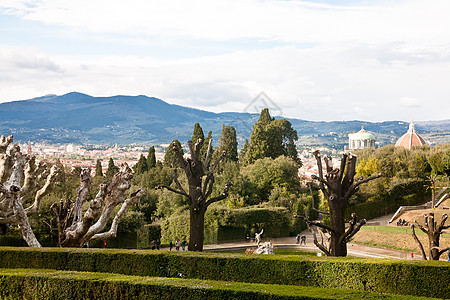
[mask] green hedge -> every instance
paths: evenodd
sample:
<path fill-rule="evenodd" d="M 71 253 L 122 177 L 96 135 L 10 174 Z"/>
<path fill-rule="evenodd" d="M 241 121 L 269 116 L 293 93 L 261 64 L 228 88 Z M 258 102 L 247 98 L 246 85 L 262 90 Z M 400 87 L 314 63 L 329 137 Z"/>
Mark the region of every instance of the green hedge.
<path fill-rule="evenodd" d="M 48 270 L 0 269 L 0 299 L 15 299 L 146 299 L 271 299 L 401 299 L 405 296 L 391 295 L 383 295 L 366 291 L 352 291 L 340 289 L 323 289 L 312 287 L 307 287 L 241 283 L 193 279 L 186 279 L 128 276 L 105 273 L 99 273 L 56 271 Z M 425 299 L 421 298 L 408 296 L 408 299 Z"/>
<path fill-rule="evenodd" d="M 140 249 L 147 249 L 151 248 L 151 244 L 152 240 L 156 241 L 161 238 L 161 226 L 156 224 L 149 224 L 145 225 L 139 230 L 138 235 L 137 248 Z"/>
<path fill-rule="evenodd" d="M 340 288 L 419 296 L 438 297 L 448 297 L 450 293 L 450 269 L 447 262 L 437 261 L 410 261 L 371 259 L 327 258 L 312 258 L 295 256 L 226 254 L 132 250 L 111 250 L 43 248 L 38 249 L 24 248 L 6 248 L 0 248 L 0 266 L 7 268 L 27 268 L 48 269 L 101 272 L 143 276 L 182 276 L 188 278 L 271 284 L 314 286 L 325 288 Z"/>

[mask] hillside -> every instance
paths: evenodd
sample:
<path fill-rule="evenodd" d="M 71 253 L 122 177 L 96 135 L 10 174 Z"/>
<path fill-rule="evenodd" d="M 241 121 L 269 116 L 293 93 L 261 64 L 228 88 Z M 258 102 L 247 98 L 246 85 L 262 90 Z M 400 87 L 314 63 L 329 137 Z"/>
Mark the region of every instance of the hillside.
<path fill-rule="evenodd" d="M 61 96 L 49 95 L 28 100 L 0 103 L 0 134 L 7 135 L 13 134 L 16 141 L 25 142 L 29 140 L 53 143 L 108 144 L 167 144 L 176 138 L 183 142 L 191 138 L 193 125 L 198 121 L 206 133 L 211 129 L 216 142 L 220 134 L 222 124 L 233 125 L 236 129 L 239 141 L 242 142 L 250 136 L 252 126 L 258 118 L 258 114 L 238 113 L 214 113 L 167 103 L 159 99 L 145 96 L 128 96 L 94 97 L 79 93 L 73 92 Z M 299 143 L 306 145 L 328 145 L 341 149 L 347 141 L 347 134 L 359 130 L 363 125 L 367 130 L 376 134 L 378 141 L 382 144 L 392 143 L 408 129 L 408 122 L 392 121 L 373 123 L 362 121 L 348 121 L 316 122 L 290 118 L 290 120 L 299 135 Z M 416 124 L 416 128 L 425 138 L 428 136 L 443 143 L 450 141 L 450 120 L 443 121 L 430 121 Z"/>

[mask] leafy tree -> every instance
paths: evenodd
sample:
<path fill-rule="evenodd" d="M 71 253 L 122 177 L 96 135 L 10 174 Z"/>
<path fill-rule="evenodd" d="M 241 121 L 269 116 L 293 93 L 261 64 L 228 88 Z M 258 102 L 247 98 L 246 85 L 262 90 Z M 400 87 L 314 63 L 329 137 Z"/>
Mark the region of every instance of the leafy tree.
<path fill-rule="evenodd" d="M 239 160 L 240 162 L 244 162 L 246 154 L 250 146 L 248 139 L 246 139 L 244 145 L 239 154 Z"/>
<path fill-rule="evenodd" d="M 195 123 L 192 137 L 191 139 L 194 143 L 197 142 L 198 139 L 204 140 L 204 133 L 202 128 L 199 123 Z"/>
<path fill-rule="evenodd" d="M 450 144 L 440 144 L 432 148 L 428 155 L 428 160 L 432 170 L 433 174 L 445 175 L 450 176 Z"/>
<path fill-rule="evenodd" d="M 141 154 L 139 159 L 134 168 L 134 170 L 136 174 L 142 174 L 148 171 L 148 169 L 147 160 L 143 154 Z"/>
<path fill-rule="evenodd" d="M 250 145 L 246 151 L 244 163 L 247 164 L 252 164 L 258 159 L 266 157 L 276 158 L 282 155 L 292 158 L 296 162 L 301 165 L 295 145 L 295 141 L 298 140 L 297 132 L 292 127 L 291 123 L 286 119 L 282 119 L 276 120 L 270 117 L 269 110 L 266 108 L 261 111 L 260 117 L 253 128 L 250 138 Z"/>
<path fill-rule="evenodd" d="M 106 177 L 108 178 L 112 178 L 119 170 L 119 167 L 115 166 L 113 158 L 111 158 L 109 159 L 108 168 L 106 173 Z"/>
<path fill-rule="evenodd" d="M 168 167 L 181 167 L 181 163 L 180 162 L 176 156 L 176 153 L 174 149 L 174 145 L 180 151 L 183 156 L 184 152 L 183 149 L 180 143 L 176 138 L 169 146 L 166 151 L 165 153 L 164 160 L 164 165 Z"/>
<path fill-rule="evenodd" d="M 298 166 L 293 159 L 284 156 L 280 156 L 275 159 L 265 158 L 257 160 L 254 164 L 244 167 L 243 172 L 245 178 L 254 186 L 254 192 L 258 197 L 258 202 L 267 201 L 272 190 L 277 187 L 284 188 L 288 191 L 292 192 L 300 190 L 299 189 Z M 250 204 L 256 204 L 255 202 Z"/>
<path fill-rule="evenodd" d="M 226 151 L 227 155 L 225 160 L 237 161 L 238 159 L 237 146 L 236 129 L 232 126 L 225 126 L 225 124 L 222 125 L 222 130 L 221 135 L 219 139 L 219 148 L 217 152 L 222 153 L 220 152 Z"/>
<path fill-rule="evenodd" d="M 156 165 L 156 158 L 154 145 L 149 148 L 149 150 L 147 158 L 147 165 L 148 169 L 151 169 L 155 167 Z"/>
<path fill-rule="evenodd" d="M 95 177 L 103 177 L 102 167 L 100 159 L 97 159 L 96 164 L 95 173 Z"/>

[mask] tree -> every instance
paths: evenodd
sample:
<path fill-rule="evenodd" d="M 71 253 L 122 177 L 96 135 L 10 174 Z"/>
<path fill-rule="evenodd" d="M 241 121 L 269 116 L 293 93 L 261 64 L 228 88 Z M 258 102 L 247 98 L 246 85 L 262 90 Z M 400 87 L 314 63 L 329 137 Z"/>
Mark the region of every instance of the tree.
<path fill-rule="evenodd" d="M 97 159 L 96 164 L 95 173 L 95 177 L 103 177 L 103 174 L 101 160 L 99 159 Z"/>
<path fill-rule="evenodd" d="M 191 141 L 197 141 L 198 139 L 205 140 L 204 135 L 203 129 L 202 128 L 199 123 L 195 123 L 193 131 L 193 135 L 192 136 Z"/>
<path fill-rule="evenodd" d="M 367 182 L 382 176 L 381 173 L 366 178 L 360 177 L 355 184 L 354 182 L 356 162 L 357 157 L 349 153 L 343 154 L 340 164 L 340 168 L 333 169 L 331 157 L 324 157 L 325 164 L 327 173 L 324 179 L 322 167 L 321 156 L 318 150 L 314 152 L 318 168 L 319 176 L 313 175 L 311 177 L 319 182 L 319 186 L 323 193 L 327 201 L 329 208 L 330 226 L 318 221 L 310 221 L 306 215 L 307 224 L 313 234 L 314 244 L 328 256 L 347 256 L 347 243 L 360 229 L 366 222 L 364 218 L 357 223 L 357 218 L 356 214 L 352 213 L 349 228 L 345 230 L 344 214 L 351 196 L 358 190 L 360 185 Z M 323 242 L 319 243 L 315 232 L 311 229 L 310 224 L 324 229 L 329 233 L 330 237 L 328 248 Z"/>
<path fill-rule="evenodd" d="M 244 162 L 246 154 L 250 146 L 248 139 L 246 139 L 244 145 L 239 154 L 239 160 L 242 164 Z"/>
<path fill-rule="evenodd" d="M 154 145 L 149 148 L 149 150 L 147 158 L 147 165 L 148 169 L 151 169 L 155 167 L 156 165 L 156 158 Z"/>
<path fill-rule="evenodd" d="M 174 139 L 167 149 L 165 153 L 164 160 L 164 165 L 168 167 L 181 167 L 180 163 L 176 155 L 176 153 L 174 149 L 174 145 L 182 154 L 183 156 L 184 152 L 180 143 L 177 139 Z"/>
<path fill-rule="evenodd" d="M 113 158 L 111 158 L 109 159 L 108 168 L 106 173 L 106 177 L 108 178 L 112 178 L 119 170 L 120 169 L 116 166 L 115 166 Z"/>
<path fill-rule="evenodd" d="M 225 126 L 225 124 L 222 124 L 222 131 L 219 140 L 219 147 L 218 152 L 220 153 L 225 150 L 227 154 L 226 159 L 233 161 L 238 161 L 237 144 L 236 131 L 234 127 L 232 126 Z"/>
<path fill-rule="evenodd" d="M 211 204 L 227 198 L 231 182 L 227 182 L 222 194 L 215 197 L 210 197 L 212 193 L 215 180 L 214 172 L 217 166 L 225 155 L 225 151 L 217 158 L 211 168 L 208 165 L 212 140 L 209 141 L 207 154 L 205 161 L 201 161 L 201 151 L 203 144 L 203 140 L 198 140 L 194 145 L 192 141 L 188 142 L 190 153 L 190 158 L 185 159 L 181 151 L 175 143 L 173 146 L 173 150 L 186 175 L 188 182 L 188 193 L 178 181 L 177 170 L 174 170 L 174 181 L 177 187 L 176 189 L 166 185 L 158 185 L 157 189 L 165 188 L 175 193 L 182 195 L 187 198 L 189 202 L 190 224 L 190 236 L 188 248 L 191 251 L 202 251 L 204 239 L 204 216 L 207 209 Z"/>
<path fill-rule="evenodd" d="M 86 202 L 91 188 L 92 179 L 89 169 L 83 169 L 80 178 L 80 185 L 76 191 L 77 196 L 73 206 L 69 198 L 65 202 L 55 203 L 50 207 L 55 215 L 55 219 L 58 230 L 58 246 L 71 247 L 82 247 L 86 242 L 113 238 L 117 235 L 117 231 L 120 221 L 130 207 L 135 204 L 139 203 L 140 198 L 144 196 L 145 193 L 143 189 L 139 189 L 131 194 L 129 198 L 125 198 L 131 184 L 132 176 L 131 170 L 125 162 L 113 177 L 108 185 L 104 184 L 100 184 L 98 194 L 90 201 L 88 210 L 83 214 L 83 206 Z M 120 209 L 115 215 L 110 228 L 107 232 L 102 232 L 104 229 L 109 219 L 111 219 L 116 208 L 120 204 Z M 69 223 L 72 216 L 73 216 L 70 227 Z"/>
<path fill-rule="evenodd" d="M 427 235 L 429 243 L 429 254 L 428 259 L 433 260 L 439 260 L 440 256 L 445 252 L 450 250 L 450 246 L 444 249 L 439 249 L 440 243 L 440 236 L 444 230 L 450 228 L 450 225 L 445 225 L 446 221 L 448 217 L 447 214 L 443 214 L 440 223 L 435 219 L 433 211 L 428 214 L 423 215 L 424 220 L 423 225 L 415 220 L 411 227 L 412 231 L 412 235 L 414 239 L 417 243 L 421 251 L 423 260 L 428 260 L 426 255 L 422 244 L 415 234 L 415 224 L 423 232 Z"/>
<path fill-rule="evenodd" d="M 143 154 L 141 154 L 139 159 L 135 166 L 134 170 L 136 174 L 142 174 L 148 171 L 148 169 L 147 160 Z"/>
<path fill-rule="evenodd" d="M 295 145 L 295 141 L 298 140 L 297 131 L 293 129 L 291 123 L 286 119 L 279 119 L 277 120 L 270 117 L 269 110 L 266 108 L 261 111 L 260 117 L 253 127 L 253 128 L 250 138 L 250 144 L 247 150 L 246 149 L 244 164 L 252 164 L 258 159 L 266 157 L 275 158 L 282 155 L 292 158 L 301 166 L 301 163 Z"/>
<path fill-rule="evenodd" d="M 41 162 L 37 164 L 34 156 L 28 156 L 21 153 L 20 148 L 17 144 L 9 147 L 13 140 L 13 136 L 6 137 L 0 136 L 0 224 L 15 224 L 19 226 L 24 239 L 30 247 L 42 247 L 35 236 L 27 215 L 39 212 L 42 198 L 50 193 L 53 189 L 62 170 L 55 165 L 50 168 L 44 163 Z"/>

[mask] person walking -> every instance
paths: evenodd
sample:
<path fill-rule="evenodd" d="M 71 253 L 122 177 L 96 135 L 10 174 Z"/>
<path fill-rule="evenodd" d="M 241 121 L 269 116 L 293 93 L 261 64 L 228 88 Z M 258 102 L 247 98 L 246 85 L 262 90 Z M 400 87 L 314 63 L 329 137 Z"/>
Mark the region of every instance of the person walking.
<path fill-rule="evenodd" d="M 306 236 L 304 235 L 302 235 L 301 238 L 300 246 L 302 244 L 306 245 Z"/>
<path fill-rule="evenodd" d="M 169 251 L 171 251 L 173 247 L 173 243 L 171 239 L 169 245 Z"/>
<path fill-rule="evenodd" d="M 152 240 L 151 245 L 151 249 L 154 250 L 155 250 L 155 240 Z"/>
<path fill-rule="evenodd" d="M 180 247 L 180 240 L 178 239 L 176 239 L 175 246 L 176 251 L 179 251 Z"/>
<path fill-rule="evenodd" d="M 296 244 L 299 244 L 300 240 L 300 234 L 297 234 L 296 239 Z"/>
<path fill-rule="evenodd" d="M 159 250 L 160 250 L 160 247 L 161 243 L 160 239 L 157 239 L 156 244 L 156 249 Z"/>
<path fill-rule="evenodd" d="M 184 250 L 185 252 L 185 248 L 187 243 L 186 238 L 184 238 L 181 244 L 183 252 Z"/>

